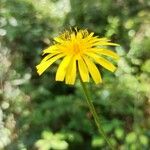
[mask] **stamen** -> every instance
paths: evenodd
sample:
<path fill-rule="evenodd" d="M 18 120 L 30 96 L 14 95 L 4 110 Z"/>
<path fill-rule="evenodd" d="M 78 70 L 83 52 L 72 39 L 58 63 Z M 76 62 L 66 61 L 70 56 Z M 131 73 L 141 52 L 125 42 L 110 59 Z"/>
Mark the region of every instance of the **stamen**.
<path fill-rule="evenodd" d="M 61 38 L 64 40 L 70 40 L 71 36 L 70 35 L 70 31 L 66 30 L 63 34 L 60 35 L 60 39 Z"/>
<path fill-rule="evenodd" d="M 86 30 L 81 30 L 81 32 L 83 36 L 83 38 L 87 37 L 89 34 L 87 30 L 85 29 Z"/>

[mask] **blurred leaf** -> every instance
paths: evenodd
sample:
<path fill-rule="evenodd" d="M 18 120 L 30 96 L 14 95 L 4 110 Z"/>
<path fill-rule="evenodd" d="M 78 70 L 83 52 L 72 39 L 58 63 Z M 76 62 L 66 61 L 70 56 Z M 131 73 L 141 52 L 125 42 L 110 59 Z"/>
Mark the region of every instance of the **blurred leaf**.
<path fill-rule="evenodd" d="M 124 130 L 121 128 L 116 128 L 115 131 L 115 135 L 119 140 L 120 138 L 120 140 L 124 138 Z"/>
<path fill-rule="evenodd" d="M 68 147 L 68 143 L 64 140 L 65 136 L 63 134 L 57 133 L 53 134 L 52 132 L 48 131 L 43 131 L 42 135 L 43 139 L 38 140 L 35 144 L 36 147 L 40 150 L 47 150 L 51 149 L 58 150 L 66 150 Z"/>
<path fill-rule="evenodd" d="M 130 144 L 130 143 L 134 143 L 137 139 L 137 136 L 135 132 L 131 132 L 127 134 L 126 138 L 126 142 Z"/>
<path fill-rule="evenodd" d="M 148 144 L 148 137 L 144 135 L 140 135 L 139 140 L 140 138 L 140 141 L 142 144 L 147 146 Z"/>
<path fill-rule="evenodd" d="M 95 137 L 92 139 L 92 147 L 100 147 L 104 146 L 105 142 L 105 140 L 101 137 L 97 137 L 99 136 Z"/>
<path fill-rule="evenodd" d="M 145 73 L 146 72 L 150 73 L 150 60 L 148 60 L 142 65 L 142 69 Z"/>

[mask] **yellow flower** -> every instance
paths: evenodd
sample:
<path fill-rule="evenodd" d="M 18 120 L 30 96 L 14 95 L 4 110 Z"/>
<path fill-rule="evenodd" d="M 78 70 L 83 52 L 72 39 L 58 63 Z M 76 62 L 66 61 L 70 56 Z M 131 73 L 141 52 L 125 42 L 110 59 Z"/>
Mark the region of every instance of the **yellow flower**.
<path fill-rule="evenodd" d="M 79 71 L 80 75 L 81 78 L 83 82 L 89 82 L 89 73 L 96 84 L 102 82 L 100 72 L 95 64 L 95 63 L 99 64 L 103 67 L 112 72 L 116 71 L 116 67 L 102 56 L 108 56 L 114 59 L 118 59 L 119 57 L 116 53 L 103 47 L 108 45 L 113 46 L 117 46 L 118 44 L 113 43 L 109 40 L 106 38 L 99 38 L 98 36 L 94 36 L 94 32 L 90 33 L 86 30 L 79 30 L 75 29 L 75 31 L 66 31 L 62 34 L 54 39 L 55 43 L 54 44 L 43 51 L 43 54 L 48 54 L 43 59 L 40 64 L 36 66 L 38 74 L 40 75 L 49 67 L 55 62 L 59 59 L 62 59 L 58 67 L 56 74 L 55 80 L 58 81 L 65 81 L 66 84 L 74 84 L 76 79 L 77 71 Z"/>

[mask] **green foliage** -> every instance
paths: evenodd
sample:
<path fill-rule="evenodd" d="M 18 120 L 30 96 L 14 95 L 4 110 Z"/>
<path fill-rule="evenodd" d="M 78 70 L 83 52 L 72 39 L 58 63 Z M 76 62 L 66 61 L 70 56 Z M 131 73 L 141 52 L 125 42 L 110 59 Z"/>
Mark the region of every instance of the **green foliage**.
<path fill-rule="evenodd" d="M 0 26 L 0 37 L 1 41 L 0 46 L 0 149 L 13 150 L 18 150 L 37 149 L 41 150 L 58 149 L 69 149 L 73 150 L 80 149 L 91 150 L 102 149 L 107 149 L 107 145 L 103 138 L 98 134 L 91 114 L 88 108 L 79 82 L 77 81 L 75 86 L 68 86 L 63 83 L 55 82 L 54 79 L 57 64 L 42 76 L 37 75 L 35 67 L 41 59 L 41 53 L 43 49 L 52 44 L 52 38 L 70 26 L 77 26 L 80 28 L 87 28 L 91 31 L 94 31 L 96 35 L 109 37 L 112 41 L 122 45 L 115 49 L 121 58 L 118 64 L 118 69 L 114 75 L 100 68 L 104 82 L 100 85 L 88 84 L 91 92 L 94 104 L 98 113 L 102 118 L 102 126 L 116 149 L 127 150 L 147 150 L 150 146 L 150 86 L 150 81 L 149 77 L 150 73 L 150 39 L 149 2 L 146 0 L 141 1 L 133 0 L 124 1 L 102 0 L 43 0 L 0 0 L 1 9 Z"/>
<path fill-rule="evenodd" d="M 64 140 L 62 139 L 64 139 L 64 135 L 59 133 L 55 134 L 52 133 L 47 131 L 43 131 L 42 135 L 42 139 L 38 140 L 35 144 L 37 148 L 38 147 L 39 150 L 47 150 L 51 149 L 58 150 L 64 150 L 68 148 L 68 143 Z"/>

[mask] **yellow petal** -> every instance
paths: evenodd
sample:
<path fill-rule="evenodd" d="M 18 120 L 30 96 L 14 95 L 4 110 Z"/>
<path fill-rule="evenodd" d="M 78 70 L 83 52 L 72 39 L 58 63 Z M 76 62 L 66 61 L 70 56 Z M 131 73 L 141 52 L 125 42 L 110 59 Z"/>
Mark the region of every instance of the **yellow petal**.
<path fill-rule="evenodd" d="M 49 53 L 58 52 L 58 53 L 60 52 L 55 50 L 59 50 L 58 49 L 57 45 L 54 45 L 47 48 L 48 49 L 43 50 L 43 55 L 47 53 Z"/>
<path fill-rule="evenodd" d="M 56 56 L 55 56 L 48 60 L 40 63 L 40 64 L 36 66 L 38 74 L 41 75 L 46 69 L 52 65 L 55 61 L 64 56 L 64 54 L 60 54 Z"/>
<path fill-rule="evenodd" d="M 76 76 L 76 59 L 75 58 L 71 59 L 71 60 L 68 67 L 67 66 L 67 71 L 65 80 L 66 84 L 72 84 L 72 86 L 75 82 Z"/>
<path fill-rule="evenodd" d="M 105 68 L 110 71 L 113 72 L 116 70 L 116 67 L 111 63 L 105 59 L 101 57 L 96 54 L 92 53 L 87 53 L 88 56 L 92 57 L 95 61 L 96 62 L 98 63 Z"/>
<path fill-rule="evenodd" d="M 74 41 L 75 39 L 75 33 L 72 33 L 71 36 L 71 40 Z"/>
<path fill-rule="evenodd" d="M 95 46 L 108 46 L 106 45 L 113 46 L 119 46 L 119 44 L 113 43 L 112 42 L 100 41 L 101 42 L 97 42 L 92 45 Z"/>
<path fill-rule="evenodd" d="M 93 37 L 94 33 L 93 31 L 92 33 L 91 33 L 87 36 L 82 39 L 87 43 L 88 42 L 88 44 L 92 44 L 90 43 L 89 43 L 91 40 L 91 39 L 95 38 Z"/>
<path fill-rule="evenodd" d="M 83 82 L 89 82 L 89 73 L 86 65 L 83 59 L 81 58 L 79 59 L 78 60 L 78 65 L 81 78 Z"/>
<path fill-rule="evenodd" d="M 77 36 L 76 34 L 77 39 L 82 39 L 82 32 L 77 32 Z"/>
<path fill-rule="evenodd" d="M 65 41 L 59 37 L 55 37 L 54 40 L 59 43 L 63 43 Z"/>
<path fill-rule="evenodd" d="M 111 63 L 107 60 L 101 57 L 97 60 L 97 64 L 98 63 L 105 68 L 110 71 L 113 72 L 116 70 L 116 67 Z"/>
<path fill-rule="evenodd" d="M 98 54 L 103 54 L 101 55 L 109 56 L 117 60 L 119 59 L 119 55 L 116 53 L 110 50 L 106 49 L 97 48 L 93 48 L 88 51 L 92 51 Z"/>
<path fill-rule="evenodd" d="M 92 37 L 88 39 L 90 40 L 86 41 L 90 44 L 93 44 L 99 42 L 101 40 L 95 37 Z"/>
<path fill-rule="evenodd" d="M 94 32 L 91 32 L 87 37 L 87 38 L 91 38 L 94 34 Z"/>
<path fill-rule="evenodd" d="M 71 59 L 71 57 L 70 56 L 66 56 L 62 61 L 59 66 L 56 73 L 56 81 L 63 81 L 65 77 L 67 69 L 68 66 Z"/>
<path fill-rule="evenodd" d="M 89 42 L 93 44 L 99 42 L 106 42 L 110 41 L 106 38 L 99 38 L 95 36 L 96 37 L 91 37 L 89 40 Z"/>
<path fill-rule="evenodd" d="M 57 54 L 58 53 L 53 53 L 49 54 L 42 59 L 41 63 L 45 62 L 46 61 Z"/>
<path fill-rule="evenodd" d="M 101 82 L 102 82 L 101 76 L 99 71 L 96 66 L 90 59 L 85 56 L 83 56 L 83 58 L 85 62 L 92 77 L 95 83 L 97 84 Z"/>

